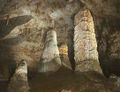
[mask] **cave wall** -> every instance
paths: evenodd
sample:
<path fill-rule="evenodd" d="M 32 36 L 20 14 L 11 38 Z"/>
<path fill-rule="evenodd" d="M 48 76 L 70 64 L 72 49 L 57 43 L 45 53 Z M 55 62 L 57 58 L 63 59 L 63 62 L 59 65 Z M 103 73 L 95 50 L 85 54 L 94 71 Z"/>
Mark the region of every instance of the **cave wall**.
<path fill-rule="evenodd" d="M 50 1 L 46 0 L 42 1 L 43 0 L 37 0 L 31 1 L 33 0 L 18 1 L 12 0 L 8 2 L 7 2 L 5 6 L 1 11 L 0 30 L 1 31 L 0 36 L 1 40 L 0 41 L 1 42 L 0 47 L 1 69 L 1 73 L 6 73 L 2 75 L 8 76 L 9 69 L 8 68 L 20 62 L 21 59 L 25 59 L 27 62 L 30 71 L 34 72 L 37 71 L 37 67 L 38 63 L 41 59 L 45 42 L 45 40 L 46 32 L 52 29 L 56 31 L 57 33 L 57 37 L 59 50 L 61 50 L 60 48 L 62 48 L 61 46 L 65 45 L 65 50 L 71 54 L 72 53 L 71 48 L 68 48 L 72 45 L 71 42 L 71 36 L 73 32 L 74 26 L 74 19 L 73 21 L 74 16 L 77 12 L 81 6 L 80 2 L 77 0 L 71 3 L 71 2 L 63 0 L 58 1 L 54 0 Z M 71 65 L 67 54 L 63 58 L 63 64 L 71 69 Z M 60 55 L 63 56 L 65 52 L 61 51 L 60 51 Z M 74 58 L 75 57 L 71 56 L 72 57 Z"/>
<path fill-rule="evenodd" d="M 117 0 L 20 0 L 22 1 L 16 0 L 1 0 L 0 3 L 0 32 L 1 30 L 0 37 L 0 59 L 1 57 L 0 63 L 1 73 L 4 73 L 8 71 L 8 66 L 11 66 L 10 63 L 14 65 L 15 62 L 19 62 L 22 58 L 26 59 L 27 62 L 30 70 L 35 71 L 36 71 L 36 67 L 41 57 L 43 51 L 44 45 L 44 43 L 45 33 L 51 29 L 57 30 L 58 47 L 59 47 L 61 57 L 62 57 L 64 65 L 71 68 L 71 64 L 72 64 L 73 71 L 75 66 L 74 56 L 73 52 L 74 52 L 73 44 L 74 22 L 74 17 L 83 6 L 84 6 L 90 10 L 94 19 L 95 27 L 99 56 L 100 64 L 101 62 L 103 66 L 105 62 L 111 62 L 108 58 L 108 57 L 113 58 L 119 58 L 120 54 L 120 48 L 119 42 L 120 44 L 119 32 L 120 22 L 119 24 L 120 16 L 120 7 L 119 9 L 120 2 Z M 6 76 L 9 74 L 5 74 Z"/>

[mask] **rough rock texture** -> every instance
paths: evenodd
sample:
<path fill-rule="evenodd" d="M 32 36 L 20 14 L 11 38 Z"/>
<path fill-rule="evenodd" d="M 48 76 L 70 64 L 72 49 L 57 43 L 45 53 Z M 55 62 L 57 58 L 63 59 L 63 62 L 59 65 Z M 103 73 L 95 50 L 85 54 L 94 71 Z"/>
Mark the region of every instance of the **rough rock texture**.
<path fill-rule="evenodd" d="M 120 6 L 120 1 L 118 0 L 79 0 L 87 6 L 85 7 L 88 7 L 92 12 L 95 16 L 102 17 L 107 17 L 105 18 L 109 17 L 116 18 L 120 18 L 119 14 L 120 16 L 120 8 L 119 4 Z"/>
<path fill-rule="evenodd" d="M 100 71 L 100 68 L 98 58 L 97 45 L 95 33 L 94 26 L 93 18 L 89 10 L 90 9 L 81 9 L 75 17 L 75 23 L 76 27 L 75 25 L 74 38 L 74 50 L 76 65 L 77 63 L 76 69 L 82 71 L 87 71 L 91 70 Z"/>
<path fill-rule="evenodd" d="M 60 57 L 64 57 L 62 61 L 64 66 L 71 67 L 69 68 L 75 70 L 74 50 L 73 46 L 74 42 L 73 43 L 74 25 L 74 17 L 83 6 L 87 7 L 92 13 L 95 24 L 95 29 L 97 40 L 99 58 L 100 64 L 103 70 L 103 72 L 108 78 L 112 74 L 120 74 L 119 61 L 119 57 L 120 53 L 119 48 L 120 47 L 119 43 L 120 39 L 119 35 L 120 27 L 120 0 L 0 0 L 0 38 L 0 77 L 7 79 L 9 75 L 8 67 L 15 63 L 19 61 L 23 58 L 27 60 L 29 71 L 37 71 L 36 67 L 41 58 L 40 58 L 43 52 L 44 48 L 45 41 L 44 36 L 49 29 L 57 29 L 57 35 L 59 51 L 62 47 L 63 48 L 67 49 L 64 51 L 69 53 L 64 55 L 60 50 Z M 41 78 L 41 74 L 38 78 L 39 82 L 36 77 L 31 83 L 33 87 L 31 92 L 37 92 L 45 90 L 41 92 L 57 92 L 63 89 L 68 90 L 75 92 L 120 92 L 119 90 L 117 91 L 115 90 L 117 89 L 112 79 L 107 80 L 101 75 L 97 75 L 96 73 L 88 74 L 91 72 L 76 74 L 71 73 L 71 69 L 69 74 L 65 72 L 67 70 L 62 70 L 63 72 L 61 75 L 56 73 L 48 77 L 42 76 Z M 1 90 L 1 88 L 6 88 L 1 86 L 0 88 L 0 92 L 6 92 Z M 93 87 L 90 85 L 93 84 Z M 39 84 L 42 83 L 42 85 Z M 47 89 L 46 87 L 47 84 Z"/>
<path fill-rule="evenodd" d="M 115 58 L 119 58 L 120 60 L 120 29 L 114 29 L 114 33 L 112 30 L 108 30 L 110 31 L 108 38 L 109 39 L 108 42 L 108 53 L 109 57 Z"/>
<path fill-rule="evenodd" d="M 0 14 L 1 18 L 0 23 L 1 26 L 4 25 L 4 29 L 2 26 L 0 29 L 4 30 L 5 28 L 6 32 L 4 34 L 3 30 L 0 34 L 1 34 L 0 47 L 0 56 L 1 60 L 0 65 L 3 67 L 0 67 L 2 71 L 0 72 L 7 71 L 8 67 L 11 61 L 12 62 L 20 61 L 22 57 L 23 58 L 27 60 L 29 70 L 32 71 L 37 71 L 37 65 L 41 58 L 45 42 L 44 36 L 49 29 L 51 28 L 57 30 L 56 33 L 57 31 L 58 47 L 60 44 L 67 43 L 65 44 L 71 43 L 71 37 L 74 26 L 73 21 L 72 19 L 75 13 L 77 13 L 77 12 L 81 6 L 79 2 L 80 1 L 75 0 L 75 1 L 71 3 L 68 1 L 62 0 L 58 1 L 54 0 L 51 1 L 47 0 L 21 0 L 23 1 L 15 0 L 9 0 L 11 1 L 7 2 L 4 8 L 3 7 Z M 70 46 L 68 46 L 69 51 L 68 52 L 72 53 Z M 7 64 L 4 66 L 2 66 L 5 62 Z M 24 21 L 28 19 L 30 19 L 28 21 Z M 71 57 L 73 57 L 74 58 L 75 57 L 71 55 Z M 69 64 L 69 59 L 67 60 Z M 8 77 L 8 74 L 5 75 Z M 12 27 L 12 28 L 9 27 L 13 26 Z M 71 67 L 71 65 L 68 66 Z"/>
<path fill-rule="evenodd" d="M 120 40 L 119 34 L 120 30 L 120 1 L 118 0 L 80 0 L 81 2 L 85 4 L 86 7 L 90 9 L 93 15 L 95 24 L 96 34 L 98 46 L 99 58 L 100 64 L 104 74 L 105 74 L 106 77 L 110 76 L 112 74 L 119 75 L 120 71 L 119 66 L 120 66 L 119 62 L 120 62 L 119 56 L 120 50 L 119 52 L 120 43 L 119 39 Z"/>
<path fill-rule="evenodd" d="M 59 54 L 59 52 L 57 44 L 57 36 L 56 31 L 52 30 L 51 30 L 46 33 L 45 44 L 43 52 L 40 63 L 39 64 L 38 71 L 41 72 L 46 72 L 44 73 L 49 72 L 54 72 L 58 70 L 60 68 L 61 64 L 61 60 Z"/>
<path fill-rule="evenodd" d="M 100 15 L 95 15 L 94 18 L 95 22 L 94 20 L 95 24 L 96 34 L 98 46 L 99 57 L 99 61 L 102 69 L 105 76 L 108 77 L 112 74 L 116 74 L 119 75 L 120 71 L 119 72 L 120 68 L 119 70 L 120 63 L 119 65 L 120 60 L 119 57 L 120 53 L 119 51 L 120 43 L 119 45 L 120 41 L 120 37 L 119 39 L 120 33 L 119 35 L 120 29 L 120 18 L 118 18 L 116 14 L 112 13 L 114 14 L 114 16 L 110 15 L 108 16 L 104 16 L 104 15 L 101 17 L 98 16 Z M 115 7 L 114 5 L 113 7 Z M 117 4 L 116 5 L 117 7 Z"/>
<path fill-rule="evenodd" d="M 22 60 L 22 62 L 21 60 L 16 69 L 16 70 L 11 79 L 8 87 L 8 92 L 29 92 L 28 78 L 27 75 L 28 74 L 27 65 L 26 61 Z"/>

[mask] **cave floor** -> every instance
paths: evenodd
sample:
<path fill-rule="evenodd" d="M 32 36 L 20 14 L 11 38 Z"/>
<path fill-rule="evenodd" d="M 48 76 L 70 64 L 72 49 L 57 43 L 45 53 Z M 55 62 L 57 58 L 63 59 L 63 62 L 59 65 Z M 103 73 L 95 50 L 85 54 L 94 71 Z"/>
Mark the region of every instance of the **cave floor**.
<path fill-rule="evenodd" d="M 115 78 L 107 79 L 102 75 L 98 73 L 94 72 L 87 72 L 81 73 L 77 72 L 73 72 L 70 70 L 66 69 L 62 69 L 57 72 L 52 74 L 45 75 L 39 74 L 32 78 L 29 82 L 31 88 L 31 92 L 120 92 L 119 88 L 115 85 L 115 84 L 117 80 Z"/>
<path fill-rule="evenodd" d="M 114 78 L 107 79 L 102 75 L 98 73 L 94 72 L 83 72 L 85 73 L 77 72 L 72 72 L 71 70 L 65 69 L 61 69 L 57 72 L 52 74 L 35 74 L 31 76 L 33 77 L 29 78 L 30 92 L 120 92 L 120 88 L 118 88 L 115 84 L 117 80 L 118 79 Z M 7 92 L 7 82 L 1 81 L 0 82 L 0 92 Z"/>

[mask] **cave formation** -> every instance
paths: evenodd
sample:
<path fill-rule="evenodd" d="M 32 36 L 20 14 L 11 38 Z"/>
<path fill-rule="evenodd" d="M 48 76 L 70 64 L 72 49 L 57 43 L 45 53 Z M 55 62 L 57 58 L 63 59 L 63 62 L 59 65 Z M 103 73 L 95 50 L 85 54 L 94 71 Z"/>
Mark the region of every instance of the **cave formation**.
<path fill-rule="evenodd" d="M 23 91 L 28 92 L 120 92 L 120 84 L 119 80 L 120 72 L 120 13 L 120 0 L 19 0 L 0 0 L 0 87 L 0 92 L 16 92 L 17 89 L 19 92 Z M 25 60 L 24 64 L 20 63 Z M 93 86 L 92 88 L 91 83 Z"/>

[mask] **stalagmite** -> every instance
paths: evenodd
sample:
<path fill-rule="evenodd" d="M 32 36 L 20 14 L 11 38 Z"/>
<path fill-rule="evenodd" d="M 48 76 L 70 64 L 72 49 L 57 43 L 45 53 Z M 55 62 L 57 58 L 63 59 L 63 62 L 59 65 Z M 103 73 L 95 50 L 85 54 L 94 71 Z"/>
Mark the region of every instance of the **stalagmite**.
<path fill-rule="evenodd" d="M 46 35 L 46 38 L 45 45 L 43 53 L 42 58 L 39 64 L 38 71 L 41 72 L 54 72 L 58 70 L 60 68 L 61 64 L 61 60 L 59 54 L 59 52 L 57 44 L 57 37 L 56 32 L 52 30 L 53 31 L 48 31 Z"/>
<path fill-rule="evenodd" d="M 27 65 L 26 61 L 22 60 L 18 65 L 16 69 L 15 74 L 14 73 L 10 81 L 8 88 L 8 92 L 29 92 L 29 88 L 27 74 L 28 70 L 27 72 Z"/>
<path fill-rule="evenodd" d="M 68 47 L 66 43 L 63 43 L 59 45 L 59 50 L 60 56 L 62 63 L 62 65 L 72 70 L 70 61 L 68 55 Z"/>
<path fill-rule="evenodd" d="M 76 68 L 76 70 L 84 71 L 93 70 L 97 71 L 101 70 L 98 62 L 98 58 L 97 45 L 95 34 L 93 19 L 91 14 L 89 10 L 87 9 L 82 9 L 84 10 L 80 10 L 80 12 L 75 16 L 75 20 L 74 24 L 75 22 L 74 37 L 74 50 L 75 58 L 74 56 L 77 65 Z"/>

